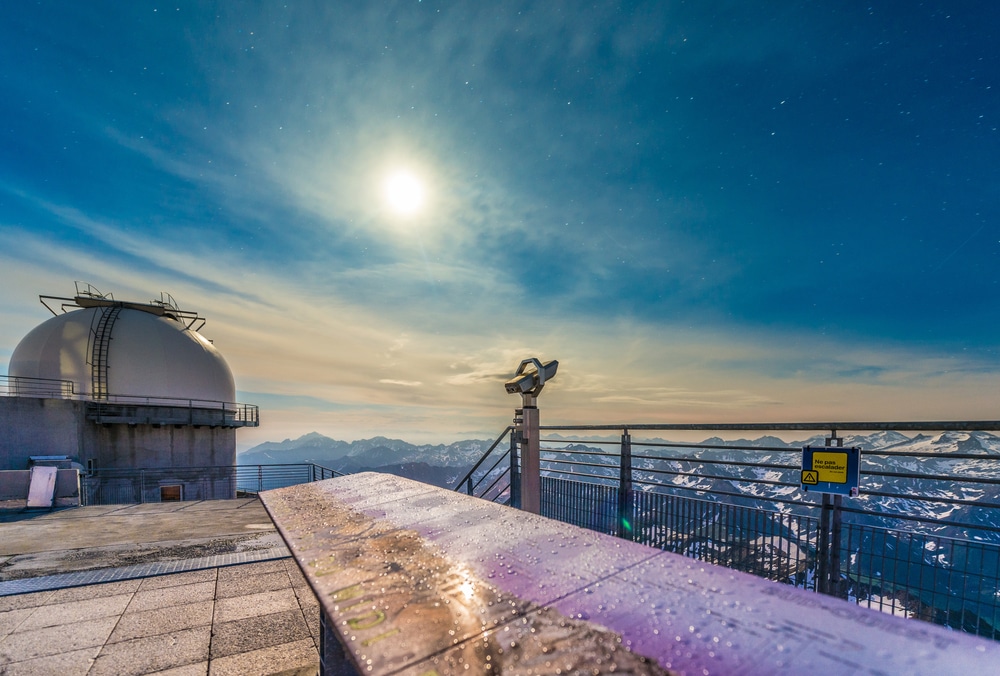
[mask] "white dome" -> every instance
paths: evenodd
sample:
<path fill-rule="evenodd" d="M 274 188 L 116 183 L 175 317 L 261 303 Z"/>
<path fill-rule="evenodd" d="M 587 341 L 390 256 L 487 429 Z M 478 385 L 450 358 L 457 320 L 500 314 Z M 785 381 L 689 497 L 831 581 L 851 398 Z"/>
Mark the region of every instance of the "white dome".
<path fill-rule="evenodd" d="M 110 397 L 119 396 L 157 397 L 229 402 L 235 402 L 235 387 L 232 372 L 222 356 L 209 341 L 174 318 L 131 308 L 121 308 L 110 330 L 107 358 L 107 393 Z M 103 313 L 109 311 L 109 307 L 89 307 L 55 316 L 29 332 L 14 349 L 8 369 L 8 376 L 72 381 L 77 393 L 91 396 L 93 379 L 92 359 L 94 334 Z"/>

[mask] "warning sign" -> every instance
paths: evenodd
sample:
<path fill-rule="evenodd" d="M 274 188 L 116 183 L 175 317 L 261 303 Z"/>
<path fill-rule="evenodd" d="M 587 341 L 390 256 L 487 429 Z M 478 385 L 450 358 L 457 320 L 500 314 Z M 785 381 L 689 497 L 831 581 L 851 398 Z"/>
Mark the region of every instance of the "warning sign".
<path fill-rule="evenodd" d="M 812 470 L 818 474 L 818 481 L 834 483 L 847 483 L 848 457 L 848 452 L 813 452 Z"/>
<path fill-rule="evenodd" d="M 860 448 L 814 447 L 803 447 L 800 486 L 803 490 L 854 496 L 859 495 Z"/>

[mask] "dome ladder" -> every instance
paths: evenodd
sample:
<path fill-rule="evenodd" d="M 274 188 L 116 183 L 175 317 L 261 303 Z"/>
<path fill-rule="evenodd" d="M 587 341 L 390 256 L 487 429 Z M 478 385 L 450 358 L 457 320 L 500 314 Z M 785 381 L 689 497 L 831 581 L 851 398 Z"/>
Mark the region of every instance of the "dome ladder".
<path fill-rule="evenodd" d="M 108 357 L 112 328 L 122 308 L 121 306 L 105 308 L 95 330 L 91 359 L 92 373 L 92 398 L 96 400 L 106 400 L 108 396 Z"/>

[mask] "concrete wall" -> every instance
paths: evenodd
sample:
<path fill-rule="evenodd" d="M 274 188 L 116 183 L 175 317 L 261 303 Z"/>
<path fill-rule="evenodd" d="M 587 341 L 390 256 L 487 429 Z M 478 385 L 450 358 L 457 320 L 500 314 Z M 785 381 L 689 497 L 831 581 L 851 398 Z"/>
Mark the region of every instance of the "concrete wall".
<path fill-rule="evenodd" d="M 54 496 L 54 506 L 75 506 L 80 504 L 80 482 L 78 469 L 61 469 L 57 471 Z M 0 472 L 0 500 L 27 500 L 30 484 L 30 470 L 7 470 Z"/>
<path fill-rule="evenodd" d="M 184 467 L 214 467 L 235 465 L 236 443 L 235 429 L 167 425 L 163 426 L 144 424 L 129 425 L 125 424 L 101 425 L 90 423 L 85 432 L 83 457 L 95 460 L 97 467 L 101 469 Z"/>
<path fill-rule="evenodd" d="M 67 455 L 86 467 L 88 460 L 94 460 L 98 469 L 178 467 L 215 467 L 235 465 L 236 447 L 236 429 L 204 426 L 133 424 L 99 424 L 86 420 L 86 402 L 71 400 L 0 396 L 0 470 L 23 470 L 28 468 L 28 458 L 33 455 Z"/>
<path fill-rule="evenodd" d="M 33 455 L 65 455 L 78 458 L 84 450 L 83 431 L 86 424 L 83 402 L 62 399 L 0 396 L 0 470 L 23 470 L 28 468 L 28 458 Z"/>

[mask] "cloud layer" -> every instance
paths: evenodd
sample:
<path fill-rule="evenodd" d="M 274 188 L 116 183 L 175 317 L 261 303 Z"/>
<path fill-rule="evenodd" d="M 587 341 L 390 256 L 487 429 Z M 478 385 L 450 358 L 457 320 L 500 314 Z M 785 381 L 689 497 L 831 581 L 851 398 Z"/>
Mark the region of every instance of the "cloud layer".
<path fill-rule="evenodd" d="M 36 294 L 70 295 L 73 279 L 143 301 L 164 290 L 210 319 L 205 329 L 233 366 L 241 393 L 262 406 L 263 428 L 242 435 L 241 444 L 318 430 L 345 439 L 389 433 L 415 440 L 491 435 L 507 424 L 515 403 L 500 386 L 524 356 L 560 359 L 559 377 L 544 394 L 545 418 L 569 423 L 894 418 L 992 418 L 997 405 L 996 296 L 1000 201 L 994 180 L 999 106 L 988 74 L 1000 71 L 981 16 L 921 9 L 900 16 L 796 4 L 768 15 L 731 2 L 712 11 L 667 2 L 568 10 L 556 4 L 315 3 L 283 7 L 108 7 L 68 4 L 58 17 L 25 7 L 0 32 L 3 143 L 10 149 L 0 161 L 0 265 L 8 293 L 0 299 L 0 369 L 21 336 L 46 317 Z M 425 212 L 406 220 L 390 214 L 378 190 L 386 173 L 400 167 L 419 175 L 429 193 Z"/>

